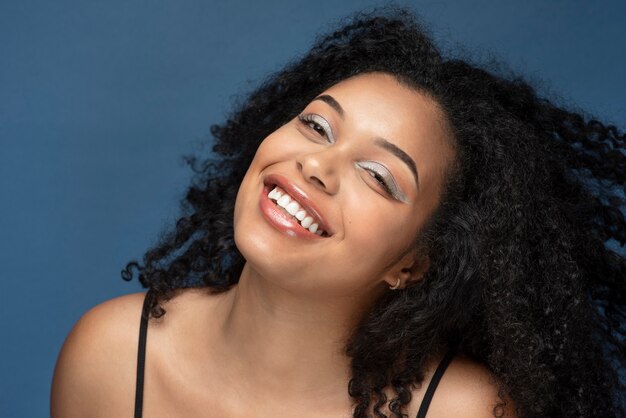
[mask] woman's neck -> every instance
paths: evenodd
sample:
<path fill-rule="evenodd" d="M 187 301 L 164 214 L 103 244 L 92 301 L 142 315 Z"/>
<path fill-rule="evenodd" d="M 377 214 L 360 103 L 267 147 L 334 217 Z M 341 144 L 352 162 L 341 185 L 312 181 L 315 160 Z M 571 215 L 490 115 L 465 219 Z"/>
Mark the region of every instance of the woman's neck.
<path fill-rule="evenodd" d="M 347 395 L 347 384 L 350 377 L 350 360 L 344 352 L 346 342 L 358 319 L 357 298 L 346 298 L 331 300 L 311 300 L 283 289 L 260 276 L 246 264 L 243 270 L 239 284 L 229 292 L 231 301 L 227 306 L 220 329 L 220 358 L 224 359 L 223 367 L 227 367 L 258 390 L 277 393 L 285 397 L 300 397 L 317 398 L 327 396 Z"/>

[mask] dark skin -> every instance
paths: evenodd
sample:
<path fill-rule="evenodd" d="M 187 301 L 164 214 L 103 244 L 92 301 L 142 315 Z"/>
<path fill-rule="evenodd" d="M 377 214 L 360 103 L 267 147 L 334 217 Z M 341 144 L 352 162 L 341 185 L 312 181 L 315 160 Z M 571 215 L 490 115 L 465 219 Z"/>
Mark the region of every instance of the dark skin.
<path fill-rule="evenodd" d="M 401 85 L 390 75 L 371 73 L 345 80 L 323 92 L 340 104 L 343 114 L 325 100 L 314 100 L 302 113 L 317 115 L 316 123 L 304 123 L 296 117 L 263 141 L 239 189 L 234 215 L 236 244 L 247 261 L 237 286 L 226 292 L 212 296 L 204 290 L 182 290 L 164 306 L 167 316 L 150 322 L 145 372 L 144 417 L 198 416 L 271 417 L 309 417 L 351 417 L 352 401 L 347 392 L 351 361 L 342 351 L 347 336 L 374 300 L 396 283 L 401 287 L 421 278 L 430 261 L 409 251 L 414 236 L 436 206 L 445 170 L 454 154 L 438 106 L 427 97 Z M 130 416 L 133 410 L 139 318 L 144 295 L 140 293 L 117 298 L 91 309 L 75 326 L 62 349 L 53 380 L 51 408 L 53 417 Z M 489 417 L 498 400 L 496 386 L 487 368 L 460 356 L 454 359 L 439 384 L 427 417 Z M 291 236 L 288 227 L 278 227 L 264 215 L 259 203 L 267 174 L 280 174 L 304 191 L 320 212 L 330 236 Z M 425 383 L 415 389 L 407 413 L 415 417 L 430 378 L 444 353 L 434 353 L 427 365 Z M 381 137 L 405 152 L 419 170 L 418 182 L 408 163 L 376 142 Z M 386 192 L 380 181 L 381 169 L 384 178 L 395 183 L 394 193 Z"/>

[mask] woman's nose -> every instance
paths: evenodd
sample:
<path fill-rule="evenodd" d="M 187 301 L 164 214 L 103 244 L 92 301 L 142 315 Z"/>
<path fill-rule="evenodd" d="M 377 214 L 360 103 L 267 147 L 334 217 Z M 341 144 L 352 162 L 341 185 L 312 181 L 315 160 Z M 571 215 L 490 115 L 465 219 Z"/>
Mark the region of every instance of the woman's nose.
<path fill-rule="evenodd" d="M 335 160 L 330 154 L 332 150 L 325 150 L 312 153 L 300 154 L 296 159 L 297 166 L 300 171 L 307 182 L 324 191 L 331 194 L 335 194 L 339 188 L 339 183 L 337 175 L 338 166 Z"/>

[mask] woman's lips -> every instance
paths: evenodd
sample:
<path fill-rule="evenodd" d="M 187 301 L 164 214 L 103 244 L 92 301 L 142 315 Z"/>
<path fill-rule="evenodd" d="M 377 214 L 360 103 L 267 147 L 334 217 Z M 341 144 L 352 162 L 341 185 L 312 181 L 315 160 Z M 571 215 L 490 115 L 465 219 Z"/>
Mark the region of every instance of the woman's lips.
<path fill-rule="evenodd" d="M 295 220 L 293 220 L 291 216 L 285 212 L 271 200 L 267 196 L 272 189 L 266 185 L 262 189 L 259 204 L 262 213 L 269 223 L 277 229 L 287 235 L 308 239 L 324 239 L 324 238 L 304 228 Z"/>
<path fill-rule="evenodd" d="M 272 190 L 274 186 L 277 186 L 290 196 L 294 200 L 314 219 L 314 223 L 318 223 L 318 228 L 324 231 L 326 236 L 332 236 L 334 233 L 322 215 L 316 204 L 312 201 L 304 190 L 296 184 L 292 182 L 286 177 L 279 174 L 274 173 L 266 176 L 263 180 L 263 184 L 268 190 Z"/>

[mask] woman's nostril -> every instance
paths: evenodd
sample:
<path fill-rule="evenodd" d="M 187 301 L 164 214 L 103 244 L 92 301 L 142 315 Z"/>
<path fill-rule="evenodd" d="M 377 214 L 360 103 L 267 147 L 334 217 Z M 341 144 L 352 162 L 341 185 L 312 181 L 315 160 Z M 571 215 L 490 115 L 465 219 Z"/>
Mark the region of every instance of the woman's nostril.
<path fill-rule="evenodd" d="M 314 182 L 318 183 L 321 187 L 325 187 L 325 184 L 318 178 L 314 176 L 311 177 L 311 178 Z"/>

